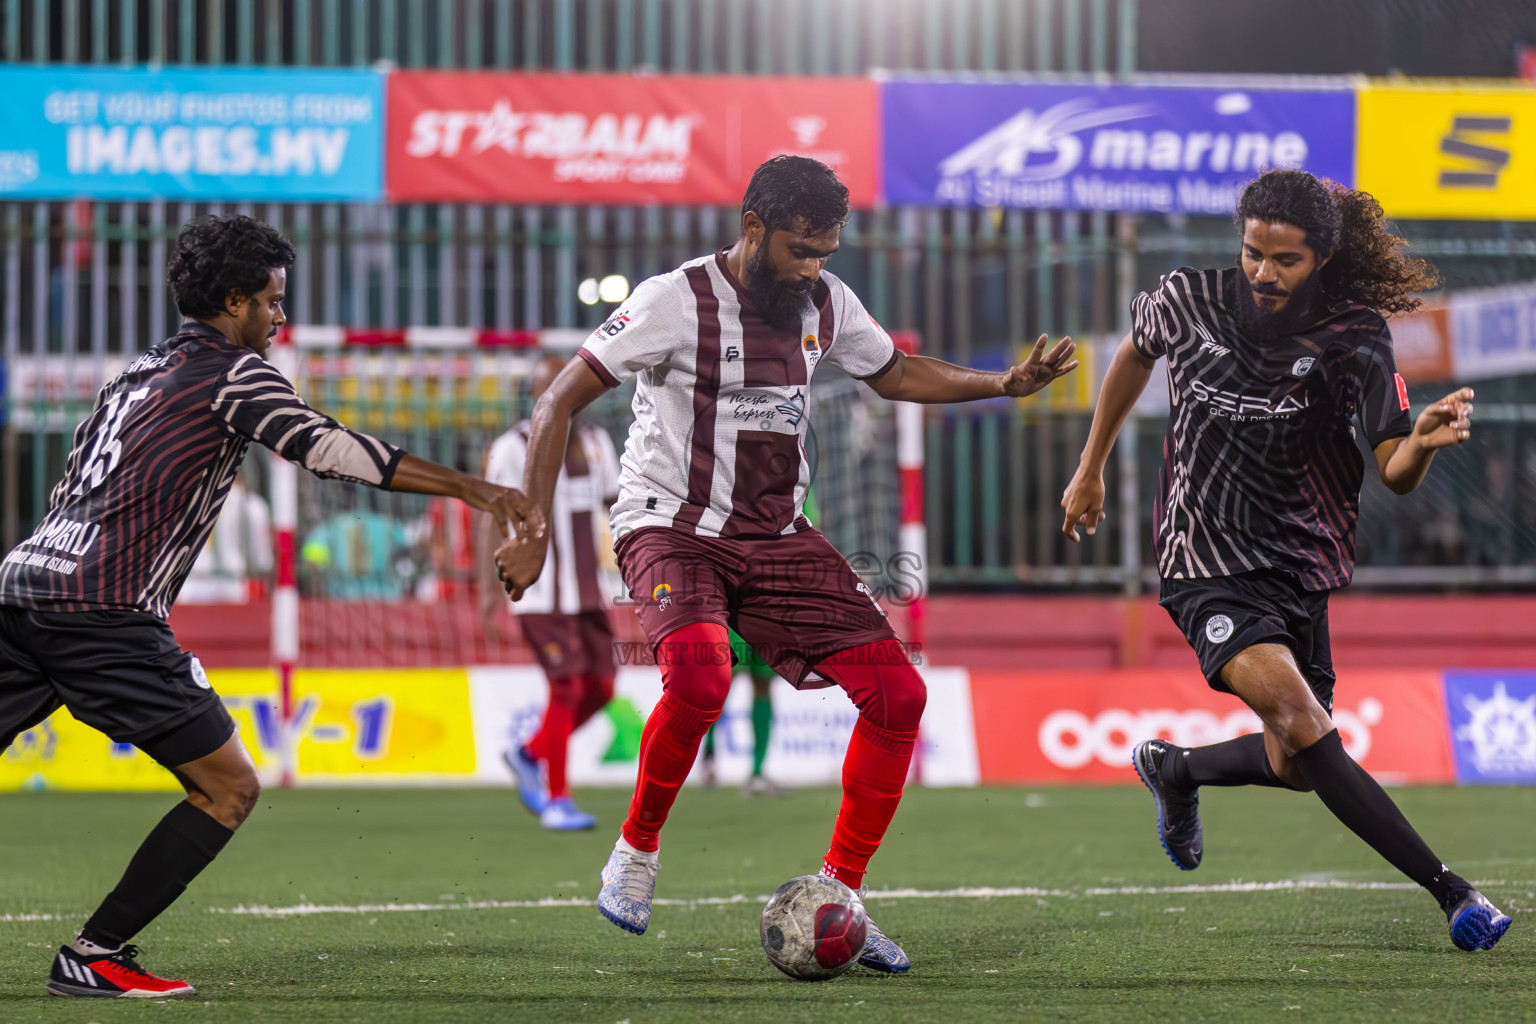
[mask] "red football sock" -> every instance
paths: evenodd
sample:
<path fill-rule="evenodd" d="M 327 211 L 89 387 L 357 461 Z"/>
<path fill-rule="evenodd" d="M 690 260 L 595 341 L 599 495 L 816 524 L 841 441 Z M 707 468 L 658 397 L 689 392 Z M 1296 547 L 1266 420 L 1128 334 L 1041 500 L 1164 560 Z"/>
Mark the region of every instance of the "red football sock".
<path fill-rule="evenodd" d="M 646 721 L 641 740 L 637 784 L 622 832 L 625 841 L 642 852 L 655 852 L 659 847 L 659 833 L 681 787 L 694 764 L 702 738 L 719 715 L 731 682 L 728 659 L 722 664 L 717 652 L 727 649 L 728 639 L 724 626 L 703 622 L 687 625 L 669 634 L 662 644 L 676 645 L 663 666 L 664 693 Z"/>
<path fill-rule="evenodd" d="M 558 721 L 552 721 L 551 710 L 560 704 L 569 709 L 574 708 L 581 691 L 581 677 L 549 679 L 549 701 L 539 729 L 523 744 L 531 757 L 540 760 L 548 760 L 551 750 L 552 740 L 556 738 L 552 731 L 552 726 L 559 728 L 563 726 L 561 737 L 562 745 L 568 738 L 572 727 L 566 724 L 562 715 L 555 716 Z"/>
<path fill-rule="evenodd" d="M 871 725 L 862 715 L 854 728 L 843 766 L 843 797 L 821 873 L 856 889 L 861 885 L 869 862 L 881 843 L 899 805 L 918 732 L 893 732 Z"/>
<path fill-rule="evenodd" d="M 582 693 L 575 710 L 574 728 L 579 728 L 600 711 L 612 700 L 614 689 L 614 679 L 613 675 L 588 673 L 581 677 Z"/>
<path fill-rule="evenodd" d="M 926 700 L 926 687 L 897 641 L 888 640 L 845 651 L 816 668 L 844 688 L 860 710 L 843 766 L 843 797 L 821 873 L 857 889 L 897 810 L 911 761 Z"/>
<path fill-rule="evenodd" d="M 570 797 L 567 775 L 568 749 L 570 736 L 573 730 L 574 712 L 568 703 L 552 700 L 547 708 L 541 734 L 544 738 L 542 758 L 546 766 L 549 797 L 553 800 Z"/>

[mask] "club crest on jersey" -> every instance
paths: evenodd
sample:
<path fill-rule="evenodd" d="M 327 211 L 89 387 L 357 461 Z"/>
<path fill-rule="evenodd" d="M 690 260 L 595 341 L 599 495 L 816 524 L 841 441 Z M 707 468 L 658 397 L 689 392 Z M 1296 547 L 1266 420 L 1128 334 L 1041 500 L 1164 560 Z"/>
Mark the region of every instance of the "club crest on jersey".
<path fill-rule="evenodd" d="M 1205 628 L 1205 635 L 1208 641 L 1214 644 L 1220 644 L 1229 639 L 1234 630 L 1234 624 L 1231 618 L 1224 614 L 1217 614 L 1208 619 Z"/>
<path fill-rule="evenodd" d="M 815 363 L 821 354 L 818 340 L 815 334 L 807 334 L 803 340 L 803 349 L 808 362 Z"/>
<path fill-rule="evenodd" d="M 798 427 L 805 413 L 805 391 L 797 390 L 793 396 L 776 406 L 776 410 L 784 414 L 788 423 L 792 427 Z"/>
<path fill-rule="evenodd" d="M 671 586 L 664 582 L 656 585 L 653 589 L 652 596 L 652 600 L 656 602 L 659 610 L 664 610 L 669 607 L 672 602 L 671 591 Z"/>
<path fill-rule="evenodd" d="M 1293 376 L 1300 377 L 1306 375 L 1311 369 L 1315 363 L 1315 357 L 1301 357 L 1293 364 L 1292 371 Z"/>
<path fill-rule="evenodd" d="M 548 662 L 557 665 L 563 661 L 563 651 L 562 647 L 558 642 L 550 641 L 543 646 L 543 653 Z"/>

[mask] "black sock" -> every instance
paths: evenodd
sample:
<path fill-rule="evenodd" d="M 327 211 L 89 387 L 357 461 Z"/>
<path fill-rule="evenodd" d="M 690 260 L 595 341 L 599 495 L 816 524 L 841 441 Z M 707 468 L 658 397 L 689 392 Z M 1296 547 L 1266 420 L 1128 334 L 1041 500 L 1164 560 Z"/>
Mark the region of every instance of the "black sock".
<path fill-rule="evenodd" d="M 1263 734 L 1248 734 L 1224 742 L 1188 749 L 1176 757 L 1171 767 L 1173 782 L 1186 789 L 1201 786 L 1239 786 L 1250 785 L 1285 788 L 1293 788 L 1274 774 L 1265 750 Z"/>
<path fill-rule="evenodd" d="M 109 949 L 120 947 L 150 923 L 179 897 L 186 887 L 224 847 L 234 832 L 205 812 L 184 801 L 174 806 L 149 834 L 134 855 L 116 888 L 109 894 L 84 927 L 81 934 L 84 939 Z"/>
<path fill-rule="evenodd" d="M 1427 889 L 1446 912 L 1472 888 L 1467 882 L 1448 870 L 1419 836 L 1380 785 L 1345 752 L 1337 728 L 1312 745 L 1296 753 L 1293 760 L 1330 812 L 1408 878 Z"/>

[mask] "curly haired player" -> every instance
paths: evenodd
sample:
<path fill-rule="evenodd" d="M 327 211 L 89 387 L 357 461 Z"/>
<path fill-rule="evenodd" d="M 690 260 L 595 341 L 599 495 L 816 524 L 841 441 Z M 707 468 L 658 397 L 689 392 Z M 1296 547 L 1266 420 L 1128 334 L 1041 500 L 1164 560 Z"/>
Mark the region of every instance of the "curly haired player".
<path fill-rule="evenodd" d="M 1079 525 L 1091 535 L 1104 516 L 1104 466 L 1117 434 L 1159 358 L 1167 357 L 1172 408 L 1154 522 L 1163 605 L 1186 636 L 1211 687 L 1241 698 L 1264 722 L 1264 732 L 1187 750 L 1155 738 L 1135 747 L 1133 765 L 1156 801 L 1161 842 L 1177 866 L 1193 871 L 1202 861 L 1198 787 L 1256 785 L 1315 791 L 1329 811 L 1403 873 L 1430 892 L 1447 916 L 1453 942 L 1463 950 L 1489 949 L 1501 938 L 1511 920 L 1441 863 L 1378 784 L 1346 752 L 1331 718 L 1334 685 L 1327 616 L 1328 595 L 1350 581 L 1364 465 L 1351 420 L 1358 418 L 1385 486 L 1404 495 L 1422 483 L 1435 452 L 1469 439 L 1472 390 L 1456 390 L 1411 418 L 1406 387 L 1396 371 L 1385 315 L 1417 309 L 1415 294 L 1438 283 L 1433 267 L 1404 253 L 1407 242 L 1391 233 L 1374 198 L 1295 170 L 1275 170 L 1248 184 L 1234 217 L 1242 233 L 1240 268 L 1174 271 L 1132 302 L 1133 326 L 1109 368 L 1080 464 L 1063 497 L 1064 533 L 1075 542 Z"/>
<path fill-rule="evenodd" d="M 264 356 L 284 317 L 282 302 L 295 248 L 273 228 L 248 217 L 207 217 L 183 227 L 169 262 L 168 279 L 183 322 L 177 335 L 150 348 L 100 391 L 94 410 L 77 430 L 66 468 L 41 525 L 0 563 L 0 752 L 60 707 L 119 742 L 133 744 L 172 772 L 188 793 L 147 835 L 119 882 L 73 940 L 56 954 L 47 989 L 57 995 L 151 997 L 186 994 L 193 986 L 144 971 L 129 940 L 163 912 L 223 848 L 257 803 L 258 775 L 228 713 L 196 658 L 180 649 L 165 618 L 211 532 L 252 440 L 324 478 L 348 480 L 385 489 L 456 497 L 526 530 L 522 495 L 409 454 L 312 410 Z"/>
<path fill-rule="evenodd" d="M 848 191 L 828 166 L 804 157 L 778 156 L 756 169 L 745 193 L 740 235 L 734 245 L 642 283 L 629 301 L 588 339 L 534 409 L 524 482 L 536 507 L 549 510 L 572 414 L 624 379 L 639 376 L 612 520 L 620 567 L 663 671 L 664 692 L 643 728 L 637 786 L 620 836 L 602 874 L 599 910 L 616 925 L 641 934 L 651 918 L 661 830 L 710 725 L 719 717 L 731 680 L 729 625 L 794 686 L 839 684 L 860 709 L 843 768 L 843 797 L 822 871 L 857 890 L 899 804 L 926 698 L 924 684 L 860 577 L 801 513 L 811 471 L 804 450 L 811 379 L 822 361 L 834 364 L 887 399 L 939 403 L 1031 394 L 1074 367 L 1070 340 L 1046 352 L 1042 336 L 1024 363 L 995 374 L 901 353 L 845 284 L 824 270 L 848 213 Z M 497 562 L 514 598 L 539 577 L 548 540 L 534 535 L 498 550 Z M 871 924 L 860 963 L 879 971 L 902 973 L 911 965 L 900 947 Z"/>

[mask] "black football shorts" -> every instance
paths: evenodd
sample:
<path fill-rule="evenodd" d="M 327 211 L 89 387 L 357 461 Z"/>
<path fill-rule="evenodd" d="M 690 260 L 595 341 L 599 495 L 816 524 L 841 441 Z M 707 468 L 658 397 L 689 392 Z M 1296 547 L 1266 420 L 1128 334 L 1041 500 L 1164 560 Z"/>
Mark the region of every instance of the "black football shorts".
<path fill-rule="evenodd" d="M 1329 591 L 1307 591 L 1289 574 L 1268 569 L 1229 576 L 1183 580 L 1162 579 L 1160 601 L 1197 654 L 1201 669 L 1211 687 L 1222 692 L 1232 692 L 1220 677 L 1223 666 L 1242 650 L 1265 642 L 1289 646 L 1303 675 L 1324 709 L 1331 715 L 1335 680 L 1331 654 L 1327 609 Z"/>
<path fill-rule="evenodd" d="M 0 752 L 8 748 L 18 734 L 38 724 L 63 705 L 77 719 L 119 742 L 135 745 L 168 769 L 217 751 L 234 732 L 234 723 L 195 657 L 181 650 L 166 622 L 150 614 L 131 610 L 59 612 L 0 606 Z"/>

